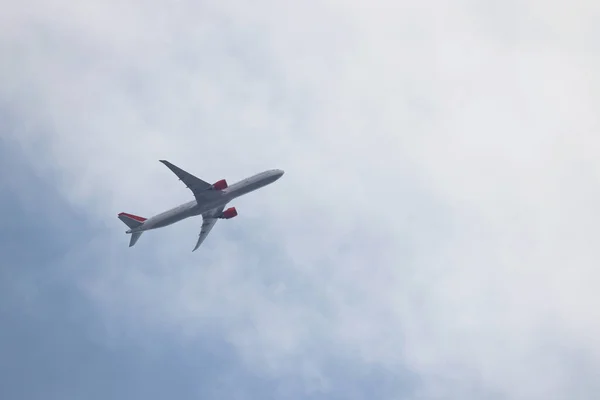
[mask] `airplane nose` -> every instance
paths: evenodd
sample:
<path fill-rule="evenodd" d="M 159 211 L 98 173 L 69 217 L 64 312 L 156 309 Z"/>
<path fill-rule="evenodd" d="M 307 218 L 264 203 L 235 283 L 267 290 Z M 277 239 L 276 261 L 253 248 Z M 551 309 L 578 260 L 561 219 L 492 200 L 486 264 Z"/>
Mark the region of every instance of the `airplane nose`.
<path fill-rule="evenodd" d="M 279 169 L 275 169 L 274 171 L 277 178 L 281 178 L 279 177 L 283 176 L 284 172 L 283 170 Z"/>

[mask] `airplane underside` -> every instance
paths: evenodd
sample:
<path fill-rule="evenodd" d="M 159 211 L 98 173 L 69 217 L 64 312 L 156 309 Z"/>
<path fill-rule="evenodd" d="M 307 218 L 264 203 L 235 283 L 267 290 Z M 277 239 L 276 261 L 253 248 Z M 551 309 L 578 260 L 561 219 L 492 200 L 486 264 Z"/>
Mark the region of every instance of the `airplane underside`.
<path fill-rule="evenodd" d="M 164 164 L 191 190 L 196 200 L 192 201 L 148 219 L 136 215 L 122 212 L 117 217 L 130 228 L 126 233 L 131 234 L 129 248 L 135 245 L 144 231 L 151 230 L 168 226 L 187 218 L 202 215 L 202 227 L 193 251 L 197 250 L 219 219 L 231 219 L 238 215 L 236 208 L 232 207 L 225 209 L 226 205 L 233 199 L 267 185 L 280 178 L 284 172 L 280 170 L 272 170 L 264 172 L 230 186 L 224 178 L 212 184 L 204 181 L 179 168 L 165 160 L 159 160 Z"/>

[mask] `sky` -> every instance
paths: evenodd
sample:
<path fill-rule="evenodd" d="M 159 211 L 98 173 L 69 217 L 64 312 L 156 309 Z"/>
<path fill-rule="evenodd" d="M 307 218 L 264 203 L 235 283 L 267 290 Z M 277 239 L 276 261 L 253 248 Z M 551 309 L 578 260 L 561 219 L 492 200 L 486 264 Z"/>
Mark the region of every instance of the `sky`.
<path fill-rule="evenodd" d="M 0 399 L 256 399 L 447 399 L 568 400 L 591 399 L 600 391 L 600 303 L 599 284 L 600 118 L 600 33 L 597 28 L 600 6 L 596 1 L 409 1 L 306 0 L 302 2 L 218 0 L 68 2 L 63 0 L 29 0 L 3 5 L 0 20 L 0 318 Z M 191 253 L 202 223 L 197 217 L 144 235 L 132 249 L 116 214 L 123 211 L 147 217 L 192 199 L 191 193 L 158 159 L 166 159 L 205 180 L 227 179 L 230 183 L 266 169 L 281 168 L 287 173 L 276 183 L 233 202 L 240 215 L 218 223 L 199 251 Z"/>

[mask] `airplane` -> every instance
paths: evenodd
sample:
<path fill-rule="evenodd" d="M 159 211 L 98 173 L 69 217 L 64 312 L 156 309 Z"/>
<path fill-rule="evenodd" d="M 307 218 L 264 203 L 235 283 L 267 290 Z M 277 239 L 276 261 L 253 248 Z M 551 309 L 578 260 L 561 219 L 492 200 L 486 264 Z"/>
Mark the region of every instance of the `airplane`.
<path fill-rule="evenodd" d="M 212 184 L 200 179 L 165 160 L 158 160 L 171 170 L 193 193 L 195 200 L 186 203 L 147 219 L 133 214 L 122 212 L 118 214 L 118 218 L 130 228 L 125 234 L 131 234 L 129 247 L 134 246 L 139 239 L 143 232 L 164 227 L 193 216 L 201 215 L 203 219 L 201 230 L 196 244 L 192 252 L 196 251 L 200 246 L 219 219 L 231 219 L 238 215 L 236 207 L 225 208 L 229 202 L 236 198 L 256 190 L 272 183 L 279 179 L 284 174 L 283 170 L 275 169 L 262 172 L 228 186 L 226 179 L 222 179 Z"/>

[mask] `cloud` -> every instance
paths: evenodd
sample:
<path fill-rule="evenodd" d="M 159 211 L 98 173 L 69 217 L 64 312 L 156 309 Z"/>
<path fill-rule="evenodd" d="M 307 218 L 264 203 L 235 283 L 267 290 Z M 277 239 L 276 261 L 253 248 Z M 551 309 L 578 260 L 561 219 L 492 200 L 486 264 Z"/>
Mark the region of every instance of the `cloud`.
<path fill-rule="evenodd" d="M 558 2 L 454 2 L 378 2 L 313 1 L 295 5 L 263 1 L 250 5 L 232 1 L 166 4 L 133 1 L 80 6 L 58 2 L 35 2 L 7 9 L 0 44 L 8 60 L 0 78 L 0 100 L 22 123 L 16 137 L 40 172 L 60 177 L 59 191 L 104 229 L 92 236 L 89 245 L 71 252 L 64 265 L 84 263 L 98 267 L 76 276 L 79 286 L 98 306 L 116 336 L 164 328 L 182 341 L 214 329 L 235 346 L 249 367 L 267 376 L 300 375 L 327 392 L 332 358 L 365 368 L 376 366 L 404 377 L 408 370 L 420 377 L 416 398 L 498 397 L 516 399 L 588 397 L 599 389 L 590 372 L 598 368 L 600 357 L 595 228 L 598 221 L 598 120 L 594 107 L 599 97 L 593 18 L 600 11 L 593 1 L 577 1 L 568 7 Z M 164 157 L 205 179 L 237 179 L 266 168 L 285 168 L 286 176 L 274 185 L 237 202 L 242 217 L 216 227 L 201 254 L 188 255 L 200 225 L 194 220 L 144 237 L 131 252 L 113 214 L 123 210 L 148 215 L 189 199 L 189 192 L 156 161 Z"/>

